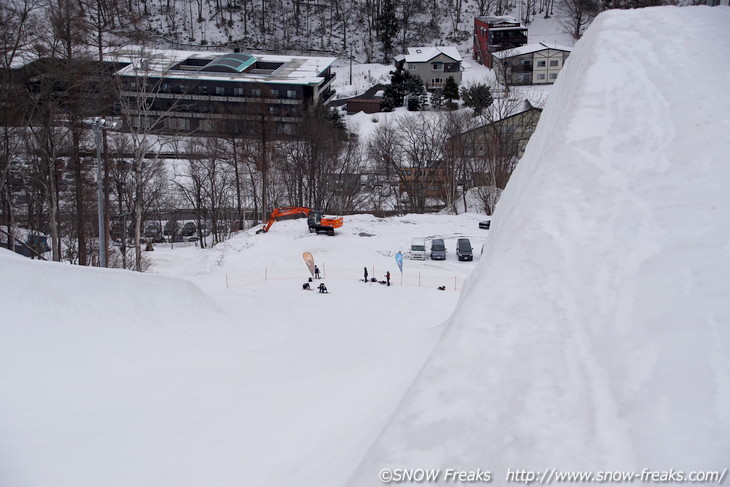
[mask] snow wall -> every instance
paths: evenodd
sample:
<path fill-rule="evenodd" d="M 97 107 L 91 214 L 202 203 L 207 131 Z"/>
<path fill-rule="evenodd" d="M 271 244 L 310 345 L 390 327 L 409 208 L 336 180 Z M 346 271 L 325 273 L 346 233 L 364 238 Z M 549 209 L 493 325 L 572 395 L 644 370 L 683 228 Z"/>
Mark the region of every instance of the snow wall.
<path fill-rule="evenodd" d="M 730 8 L 664 7 L 602 13 L 577 44 L 557 82 L 534 135 L 499 204 L 479 267 L 474 271 L 447 331 L 348 486 L 374 486 L 381 468 L 447 468 L 491 471 L 494 485 L 505 485 L 508 469 L 617 470 L 697 470 L 730 468 L 730 299 L 730 97 L 727 92 L 730 81 Z"/>

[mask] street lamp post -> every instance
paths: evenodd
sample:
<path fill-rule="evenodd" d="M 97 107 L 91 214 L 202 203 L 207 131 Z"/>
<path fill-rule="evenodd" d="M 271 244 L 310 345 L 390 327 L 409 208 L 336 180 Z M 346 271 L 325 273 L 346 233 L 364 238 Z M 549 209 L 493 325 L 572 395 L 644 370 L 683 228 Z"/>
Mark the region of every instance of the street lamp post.
<path fill-rule="evenodd" d="M 100 257 L 100 267 L 107 267 L 105 234 L 104 215 L 103 183 L 102 178 L 101 140 L 101 134 L 103 129 L 112 129 L 117 127 L 117 123 L 108 121 L 100 117 L 96 117 L 90 122 L 94 131 L 97 157 L 97 194 L 98 216 L 99 247 Z"/>

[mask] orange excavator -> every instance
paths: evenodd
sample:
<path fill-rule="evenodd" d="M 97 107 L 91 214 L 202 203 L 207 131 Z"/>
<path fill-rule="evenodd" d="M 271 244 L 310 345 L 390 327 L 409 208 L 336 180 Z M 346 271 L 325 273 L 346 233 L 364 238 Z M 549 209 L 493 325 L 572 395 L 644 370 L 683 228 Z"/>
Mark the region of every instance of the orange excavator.
<path fill-rule="evenodd" d="M 262 229 L 258 230 L 257 233 L 266 233 L 276 220 L 276 218 L 289 215 L 302 214 L 308 216 L 308 225 L 310 233 L 320 232 L 324 232 L 333 237 L 335 228 L 340 228 L 343 224 L 343 217 L 325 216 L 322 211 L 314 210 L 304 207 L 283 207 L 274 209 L 270 215 L 268 220 Z"/>

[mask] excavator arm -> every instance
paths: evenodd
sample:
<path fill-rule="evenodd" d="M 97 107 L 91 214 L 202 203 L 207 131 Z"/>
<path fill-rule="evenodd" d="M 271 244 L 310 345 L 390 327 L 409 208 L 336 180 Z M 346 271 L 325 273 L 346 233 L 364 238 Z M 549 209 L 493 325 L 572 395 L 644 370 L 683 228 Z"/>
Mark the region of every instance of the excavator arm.
<path fill-rule="evenodd" d="M 309 208 L 303 207 L 283 207 L 274 209 L 270 215 L 268 220 L 262 229 L 256 233 L 266 233 L 274 223 L 278 217 L 298 214 L 302 214 L 307 216 L 313 211 Z"/>

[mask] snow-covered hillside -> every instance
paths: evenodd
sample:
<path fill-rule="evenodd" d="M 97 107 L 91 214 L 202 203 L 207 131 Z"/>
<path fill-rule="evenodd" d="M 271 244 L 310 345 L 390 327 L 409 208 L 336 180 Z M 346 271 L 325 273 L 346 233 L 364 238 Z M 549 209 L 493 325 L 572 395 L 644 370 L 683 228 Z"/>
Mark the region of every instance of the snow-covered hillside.
<path fill-rule="evenodd" d="M 382 468 L 443 468 L 492 470 L 495 485 L 506 485 L 508 469 L 613 471 L 725 469 L 730 451 L 730 230 L 729 156 L 730 152 L 730 58 L 722 54 L 730 48 L 730 8 L 660 8 L 602 13 L 575 48 L 552 93 L 535 134 L 500 201 L 482 259 L 444 335 L 349 485 L 374 486 Z"/>
<path fill-rule="evenodd" d="M 492 471 L 492 485 L 506 485 L 507 469 L 614 470 L 724 470 L 730 449 L 730 279 L 730 195 L 724 186 L 730 179 L 730 99 L 724 88 L 730 85 L 730 8 L 693 7 L 615 11 L 602 14 L 575 49 L 554 88 L 538 128 L 504 194 L 489 231 L 478 229 L 479 215 L 411 215 L 388 219 L 350 215 L 336 237 L 310 234 L 303 220 L 277 222 L 267 234 L 243 233 L 211 249 L 159 247 L 149 254 L 157 276 L 25 260 L 0 249 L 0 487 L 199 487 L 378 486 L 381 468 L 448 468 Z M 444 237 L 449 251 L 446 262 L 405 260 L 402 282 L 393 255 L 406 251 L 412 237 Z M 301 257 L 312 251 L 331 293 L 324 295 L 301 289 L 309 273 Z M 475 248 L 475 262 L 457 262 L 454 245 L 458 237 L 470 237 Z M 394 286 L 361 282 L 364 267 L 379 280 L 390 270 Z"/>
<path fill-rule="evenodd" d="M 478 228 L 479 215 L 415 215 L 386 219 L 349 215 L 335 237 L 310 234 L 304 219 L 277 222 L 267 234 L 244 233 L 212 249 L 159 247 L 148 254 L 159 276 L 27 260 L 0 248 L 0 486 L 5 487 L 253 486 L 280 487 L 292 485 L 339 486 L 351 474 L 404 393 L 440 335 L 459 297 L 453 285 L 461 286 L 477 262 L 486 231 Z M 449 251 L 446 262 L 405 260 L 402 278 L 393 255 L 407 251 L 412 237 L 445 237 Z M 328 296 L 301 289 L 309 273 L 301 256 L 304 251 L 312 252 L 330 290 Z M 457 262 L 454 241 L 469 236 L 475 248 L 475 262 Z M 361 282 L 365 265 L 379 281 L 390 270 L 393 286 Z"/>

